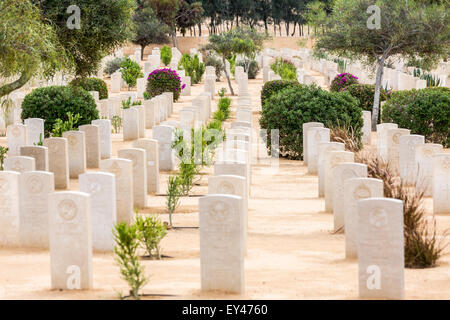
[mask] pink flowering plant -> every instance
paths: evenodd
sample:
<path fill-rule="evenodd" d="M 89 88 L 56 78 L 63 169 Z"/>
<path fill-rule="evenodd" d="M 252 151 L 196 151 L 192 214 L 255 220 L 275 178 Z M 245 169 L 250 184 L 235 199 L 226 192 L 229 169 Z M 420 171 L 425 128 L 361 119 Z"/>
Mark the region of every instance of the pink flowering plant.
<path fill-rule="evenodd" d="M 336 76 L 333 80 L 331 84 L 330 90 L 336 92 L 340 92 L 346 90 L 346 88 L 354 84 L 358 84 L 358 77 L 355 76 L 349 73 L 341 73 Z"/>
<path fill-rule="evenodd" d="M 182 85 L 180 76 L 178 75 L 176 71 L 169 68 L 164 68 L 155 70 L 150 74 L 147 80 L 147 91 L 146 91 L 151 98 L 159 95 L 165 92 L 173 92 L 174 96 L 174 101 L 178 100 L 182 90 L 184 89 L 186 85 Z"/>

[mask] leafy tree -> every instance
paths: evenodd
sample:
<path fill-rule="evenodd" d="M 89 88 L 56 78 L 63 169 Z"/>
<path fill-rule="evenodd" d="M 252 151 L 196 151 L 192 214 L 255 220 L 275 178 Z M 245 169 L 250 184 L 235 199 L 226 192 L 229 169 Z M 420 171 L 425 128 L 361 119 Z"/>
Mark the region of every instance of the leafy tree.
<path fill-rule="evenodd" d="M 176 17 L 176 21 L 177 27 L 184 36 L 186 32 L 186 29 L 190 28 L 202 22 L 203 20 L 203 16 L 204 10 L 201 2 L 195 2 L 190 4 L 189 2 L 184 0 L 180 0 L 180 5 L 179 10 Z"/>
<path fill-rule="evenodd" d="M 169 42 L 169 38 L 168 35 L 170 31 L 169 27 L 158 18 L 150 6 L 148 1 L 143 0 L 138 2 L 138 7 L 133 17 L 133 20 L 136 26 L 136 33 L 132 39 L 132 42 L 136 44 L 141 46 L 141 59 L 143 58 L 144 54 L 145 47 L 151 44 L 164 44 Z"/>
<path fill-rule="evenodd" d="M 68 66 L 68 62 L 65 58 L 61 51 L 56 34 L 50 26 L 42 23 L 36 6 L 27 0 L 1 0 L 0 6 L 0 78 L 6 79 L 0 83 L 0 98 L 20 88 L 39 72 L 43 73 L 43 75 L 50 76 L 56 71 L 64 67 Z"/>
<path fill-rule="evenodd" d="M 236 28 L 229 31 L 224 32 L 220 34 L 212 34 L 209 38 L 209 44 L 203 47 L 203 50 L 208 50 L 213 51 L 222 58 L 223 66 L 226 66 L 226 60 L 236 54 L 243 54 L 247 56 L 250 56 L 262 48 L 262 45 L 264 37 L 258 34 L 253 30 L 240 28 Z M 225 68 L 225 73 L 231 94 L 234 95 L 234 91 L 231 84 L 230 76 Z"/>
<path fill-rule="evenodd" d="M 135 0 L 31 0 L 40 6 L 41 13 L 43 20 L 53 27 L 57 34 L 59 42 L 64 49 L 62 52 L 66 54 L 74 64 L 74 71 L 77 77 L 86 77 L 93 74 L 98 70 L 101 60 L 115 49 L 126 42 L 131 36 L 133 27 L 133 23 L 132 19 L 135 7 Z M 74 28 L 68 28 L 68 21 L 72 14 L 66 12 L 67 8 L 72 5 L 77 5 L 80 10 L 80 29 Z"/>
<path fill-rule="evenodd" d="M 380 10 L 380 20 L 378 25 L 373 12 L 367 9 L 375 2 L 371 0 L 336 0 L 334 8 L 323 35 L 319 37 L 315 47 L 345 57 L 351 57 L 362 61 L 369 65 L 376 65 L 377 70 L 376 75 L 374 102 L 372 116 L 372 129 L 375 130 L 378 120 L 380 92 L 383 76 L 383 68 L 387 59 L 394 56 L 402 56 L 408 59 L 419 58 L 429 61 L 437 62 L 440 58 L 448 56 L 449 48 L 450 28 L 448 23 L 449 7 L 444 5 L 434 4 L 430 5 L 420 1 L 409 0 L 405 1 L 377 0 L 375 4 Z"/>

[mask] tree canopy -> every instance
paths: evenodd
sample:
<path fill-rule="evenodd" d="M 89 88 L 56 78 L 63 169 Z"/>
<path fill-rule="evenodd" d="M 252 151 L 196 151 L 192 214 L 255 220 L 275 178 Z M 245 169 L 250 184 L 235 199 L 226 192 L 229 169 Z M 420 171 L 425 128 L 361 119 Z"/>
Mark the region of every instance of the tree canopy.
<path fill-rule="evenodd" d="M 370 0 L 336 0 L 332 13 L 326 25 L 324 34 L 320 35 L 316 44 L 316 49 L 322 49 L 337 55 L 362 61 L 368 65 L 377 65 L 374 104 L 372 118 L 372 125 L 374 129 L 378 121 L 379 96 L 385 62 L 390 57 L 402 57 L 408 59 L 415 59 L 419 58 L 429 62 L 436 62 L 443 57 L 448 57 L 449 50 L 450 28 L 448 23 L 449 7 L 444 5 L 426 3 L 427 1 L 416 1 L 412 0 L 404 1 L 378 0 L 374 2 Z M 379 8 L 379 19 L 375 16 L 377 12 L 369 9 L 374 4 Z"/>

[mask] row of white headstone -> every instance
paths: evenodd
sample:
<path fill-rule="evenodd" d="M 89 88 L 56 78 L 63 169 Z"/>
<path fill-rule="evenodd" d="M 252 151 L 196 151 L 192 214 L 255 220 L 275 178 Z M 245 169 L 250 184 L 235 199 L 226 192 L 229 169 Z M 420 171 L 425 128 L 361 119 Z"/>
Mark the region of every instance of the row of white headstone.
<path fill-rule="evenodd" d="M 334 232 L 345 231 L 346 259 L 358 258 L 359 268 L 359 286 L 361 298 L 388 298 L 399 299 L 404 297 L 404 287 L 403 270 L 404 266 L 403 245 L 403 203 L 398 200 L 383 198 L 383 180 L 368 178 L 367 165 L 354 162 L 354 153 L 345 151 L 344 143 L 330 142 L 330 130 L 321 123 L 304 123 L 303 128 L 304 140 L 304 160 L 310 173 L 319 175 L 319 197 L 325 197 L 325 211 L 334 213 Z M 391 166 L 399 168 L 408 168 L 406 161 L 411 162 L 413 167 L 417 161 L 419 168 L 427 167 L 427 160 L 434 167 L 435 212 L 439 212 L 446 205 L 448 214 L 448 191 L 450 154 L 433 155 L 431 151 L 427 153 L 429 158 L 424 160 L 423 150 L 433 150 L 432 146 L 423 143 L 423 137 L 409 135 L 409 130 L 395 129 L 395 124 L 382 124 L 377 127 L 378 151 Z M 402 177 L 407 182 L 413 172 L 409 170 L 407 175 Z M 404 149 L 403 161 L 399 162 L 400 149 Z M 411 160 L 411 148 L 416 150 Z M 428 174 L 419 169 L 421 175 Z"/>
<path fill-rule="evenodd" d="M 247 245 L 248 209 L 248 200 L 250 196 L 252 147 L 252 129 L 253 125 L 251 103 L 237 106 L 237 120 L 231 124 L 231 128 L 226 130 L 227 139 L 219 149 L 214 169 L 214 176 L 209 178 L 208 185 L 208 195 L 199 199 L 201 278 L 201 287 L 203 291 L 214 290 L 219 290 L 232 293 L 242 294 L 245 289 L 245 274 L 244 261 Z"/>

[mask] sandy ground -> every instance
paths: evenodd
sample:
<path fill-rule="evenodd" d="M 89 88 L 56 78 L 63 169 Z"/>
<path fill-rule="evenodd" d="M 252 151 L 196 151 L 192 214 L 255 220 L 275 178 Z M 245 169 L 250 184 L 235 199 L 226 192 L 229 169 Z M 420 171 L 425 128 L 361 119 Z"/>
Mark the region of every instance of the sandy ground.
<path fill-rule="evenodd" d="M 154 295 L 144 299 L 358 299 L 358 267 L 356 261 L 344 260 L 344 234 L 333 235 L 333 214 L 324 212 L 324 200 L 317 197 L 318 178 L 307 174 L 307 169 L 301 161 L 292 161 L 281 159 L 278 174 L 267 174 L 267 164 L 255 164 L 252 169 L 253 177 L 249 207 L 248 251 L 245 261 L 246 291 L 245 295 L 230 295 L 218 292 L 204 293 L 200 291 L 200 269 L 198 219 L 198 196 L 207 194 L 207 177 L 203 176 L 199 186 L 194 187 L 193 196 L 182 199 L 181 205 L 174 218 L 174 224 L 179 227 L 189 227 L 170 231 L 162 243 L 163 254 L 170 257 L 160 261 L 142 261 L 150 280 L 143 290 L 143 294 Z M 117 299 L 120 292 L 127 294 L 127 284 L 122 280 L 112 254 L 94 254 L 94 289 L 87 291 L 64 291 L 50 290 L 50 257 L 48 251 L 19 249 L 0 249 L 0 299 Z M 450 251 L 448 247 L 437 268 L 422 270 L 405 269 L 405 287 L 406 299 L 450 299 Z M 149 195 L 149 208 L 142 213 L 158 213 L 164 221 L 168 221 L 168 215 L 164 213 L 165 199 L 163 195 Z M 256 125 L 260 107 L 259 96 L 263 80 L 257 79 L 249 82 L 254 106 L 254 121 Z M 178 120 L 178 111 L 204 89 L 202 85 L 192 87 L 192 96 L 182 98 L 175 106 L 171 120 Z M 436 216 L 439 232 L 450 227 L 450 216 Z M 114 155 L 121 148 L 128 147 L 129 143 L 121 142 L 121 135 L 114 135 Z M 168 173 L 161 173 L 161 191 L 165 192 Z M 71 180 L 71 189 L 77 190 L 77 180 Z M 427 210 L 431 212 L 432 201 L 427 199 Z M 216 90 L 226 86 L 225 82 L 217 83 Z M 6 145 L 6 138 L 0 138 L 0 144 Z M 211 174 L 213 169 L 205 169 L 204 173 Z M 147 130 L 147 137 L 151 138 L 151 130 Z M 233 96 L 234 106 L 238 103 Z"/>

